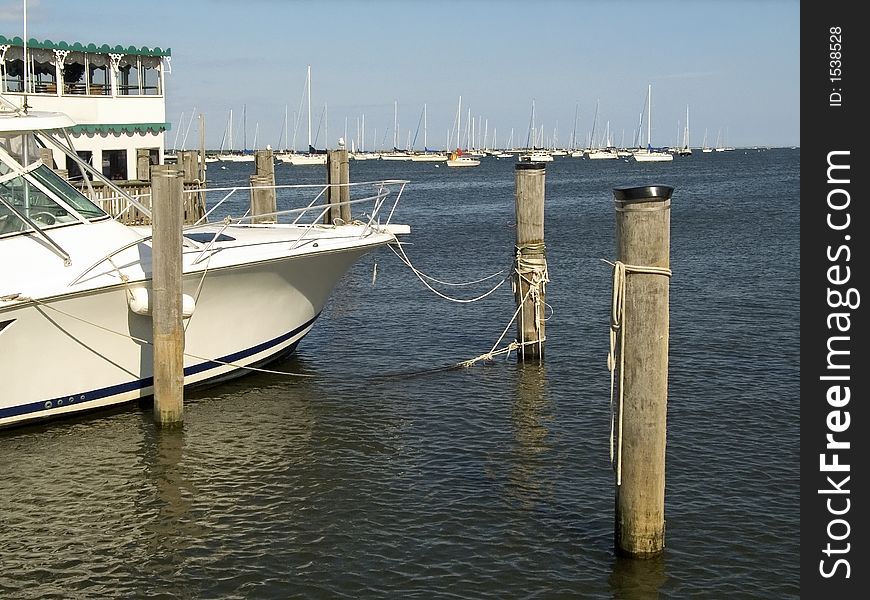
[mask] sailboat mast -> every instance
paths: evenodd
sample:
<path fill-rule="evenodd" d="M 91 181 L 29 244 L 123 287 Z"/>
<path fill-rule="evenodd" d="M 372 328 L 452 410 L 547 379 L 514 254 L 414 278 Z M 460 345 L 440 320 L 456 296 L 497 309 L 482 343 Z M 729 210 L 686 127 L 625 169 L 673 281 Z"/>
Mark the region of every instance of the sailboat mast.
<path fill-rule="evenodd" d="M 651 148 L 651 84 L 648 84 L 648 104 L 647 117 L 648 131 L 647 138 L 648 148 Z"/>
<path fill-rule="evenodd" d="M 457 149 L 461 149 L 461 143 L 460 139 L 461 131 L 461 94 L 459 97 L 459 101 L 457 115 Z"/>
<path fill-rule="evenodd" d="M 397 109 L 397 100 L 394 100 L 394 129 L 393 127 L 394 135 L 393 148 L 394 152 L 397 148 L 398 138 L 398 132 Z"/>
<path fill-rule="evenodd" d="M 687 104 L 686 115 L 685 135 L 684 138 L 684 147 L 687 148 L 689 147 L 689 107 Z"/>
<path fill-rule="evenodd" d="M 427 106 L 424 102 L 423 116 L 424 134 L 424 152 L 428 152 L 427 137 Z"/>
<path fill-rule="evenodd" d="M 311 68 L 308 64 L 306 82 L 307 100 L 308 126 L 308 152 L 311 148 L 311 79 Z"/>

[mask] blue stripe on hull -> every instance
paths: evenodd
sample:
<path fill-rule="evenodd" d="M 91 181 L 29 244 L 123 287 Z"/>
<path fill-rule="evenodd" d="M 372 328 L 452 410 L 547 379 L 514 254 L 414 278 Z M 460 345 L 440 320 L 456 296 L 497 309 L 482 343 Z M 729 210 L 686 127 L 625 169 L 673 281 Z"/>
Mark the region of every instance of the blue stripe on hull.
<path fill-rule="evenodd" d="M 107 387 L 66 396 L 0 409 L 0 419 L 30 414 L 35 418 L 39 416 L 38 413 L 72 405 L 80 407 L 93 402 L 132 391 L 153 386 L 153 376 Z M 265 351 L 281 344 L 312 325 L 319 315 L 319 312 L 315 317 L 299 327 L 278 337 L 248 349 L 217 358 L 215 361 L 209 361 L 184 368 L 184 375 L 188 376 L 226 366 L 222 363 L 232 363 Z M 297 340 L 288 348 L 257 362 L 261 365 L 292 352 L 300 340 Z M 234 376 L 233 372 L 214 376 L 217 378 L 228 378 Z M 193 384 L 198 385 L 209 382 L 208 378 Z"/>

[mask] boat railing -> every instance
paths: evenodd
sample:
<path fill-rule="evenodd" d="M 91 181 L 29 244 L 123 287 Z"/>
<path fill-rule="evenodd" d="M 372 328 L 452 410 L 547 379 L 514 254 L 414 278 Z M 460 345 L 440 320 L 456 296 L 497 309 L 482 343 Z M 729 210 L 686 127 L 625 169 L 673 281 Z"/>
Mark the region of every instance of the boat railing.
<path fill-rule="evenodd" d="M 221 223 L 221 229 L 215 232 L 206 244 L 184 237 L 184 243 L 201 251 L 194 260 L 194 264 L 199 263 L 227 227 L 234 224 L 246 224 L 252 227 L 282 225 L 293 225 L 299 229 L 299 234 L 291 245 L 290 250 L 295 249 L 318 227 L 342 225 L 343 221 L 326 224 L 322 222 L 329 211 L 335 207 L 361 205 L 367 203 L 372 205 L 371 213 L 364 213 L 364 219 L 354 219 L 355 223 L 364 225 L 358 236 L 362 239 L 374 229 L 389 225 L 408 180 L 381 180 L 343 184 L 310 184 L 243 186 L 212 188 L 208 192 L 224 192 L 223 197 L 195 223 L 184 227 L 184 233 Z M 251 214 L 250 208 L 238 218 L 227 214 L 219 221 L 208 221 L 208 217 L 212 215 L 238 192 L 243 191 L 250 192 L 255 189 L 293 190 L 300 192 L 316 192 L 313 198 L 306 206 L 279 210 L 263 214 Z M 140 238 L 125 244 L 106 254 L 83 271 L 67 285 L 72 286 L 82 280 L 89 272 L 121 252 L 139 244 L 151 240 L 153 235 L 144 235 Z M 322 202 L 330 187 L 338 188 L 344 186 L 368 191 L 367 195 L 342 202 Z M 389 212 L 382 224 L 380 219 L 387 201 L 395 192 L 395 197 L 389 206 Z M 150 200 L 150 193 L 136 201 Z M 202 190 L 185 190 L 185 193 L 200 193 Z"/>

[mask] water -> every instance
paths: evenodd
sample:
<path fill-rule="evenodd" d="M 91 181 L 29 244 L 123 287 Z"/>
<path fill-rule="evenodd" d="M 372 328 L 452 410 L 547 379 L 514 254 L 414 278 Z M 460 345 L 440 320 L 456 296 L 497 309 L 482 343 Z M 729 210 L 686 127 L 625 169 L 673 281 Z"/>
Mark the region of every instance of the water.
<path fill-rule="evenodd" d="M 452 303 L 431 293 L 387 248 L 365 258 L 344 279 L 296 355 L 275 368 L 313 375 L 305 379 L 260 373 L 186 396 L 183 432 L 156 432 L 148 406 L 128 406 L 111 412 L 0 433 L 0 557 L 0 597 L 19 598 L 678 598 L 784 598 L 799 596 L 799 150 L 774 150 L 701 154 L 660 165 L 558 158 L 547 165 L 546 228 L 549 274 L 546 356 L 543 365 L 518 365 L 512 357 L 468 368 L 423 373 L 489 352 L 514 313 L 513 296 L 507 283 L 479 303 Z M 613 477 L 609 459 L 609 374 L 606 367 L 611 270 L 601 259 L 615 259 L 613 186 L 652 183 L 673 185 L 671 311 L 665 553 L 649 562 L 617 559 L 613 551 Z M 396 218 L 411 225 L 407 254 L 418 269 L 441 280 L 468 281 L 510 268 L 513 248 L 514 161 L 489 159 L 473 169 L 448 169 L 442 163 L 351 162 L 352 181 L 392 177 L 411 179 Z M 210 165 L 211 185 L 245 184 L 252 164 Z M 324 168 L 278 165 L 277 183 L 322 182 Z M 437 288 L 455 297 L 474 297 L 501 280 L 501 276 L 470 288 Z"/>

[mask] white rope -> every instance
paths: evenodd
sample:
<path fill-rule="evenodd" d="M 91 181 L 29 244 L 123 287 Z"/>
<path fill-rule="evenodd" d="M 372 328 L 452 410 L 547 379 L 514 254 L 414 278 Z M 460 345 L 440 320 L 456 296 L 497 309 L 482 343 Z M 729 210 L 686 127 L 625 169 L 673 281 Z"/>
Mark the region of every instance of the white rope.
<path fill-rule="evenodd" d="M 542 316 L 540 298 L 544 295 L 545 285 L 549 281 L 546 260 L 542 254 L 544 249 L 544 243 L 534 243 L 516 247 L 516 261 L 514 270 L 517 276 L 528 283 L 528 287 L 507 325 L 489 352 L 469 360 L 461 362 L 458 366 L 469 367 L 482 360 L 492 360 L 496 355 L 509 353 L 514 350 L 533 345 L 542 346 L 546 340 L 545 336 L 540 335 L 541 327 L 548 317 Z M 521 312 L 524 305 L 530 300 L 535 304 L 535 329 L 539 334 L 536 340 L 530 341 L 515 340 L 501 349 L 496 349 L 518 317 L 522 318 Z M 514 294 L 517 295 L 516 279 L 512 283 Z M 527 252 L 535 252 L 530 257 Z M 552 311 L 552 306 L 544 305 Z"/>
<path fill-rule="evenodd" d="M 654 274 L 669 277 L 673 274 L 670 269 L 663 267 L 641 266 L 625 264 L 620 261 L 612 262 L 602 259 L 605 262 L 613 266 L 613 280 L 610 327 L 610 348 L 607 361 L 611 377 L 610 401 L 611 415 L 610 446 L 610 458 L 616 472 L 617 485 L 621 484 L 623 425 L 624 373 L 624 357 L 625 339 L 623 325 L 625 318 L 625 294 L 626 274 L 631 273 Z M 614 411 L 614 399 L 615 375 L 617 367 L 619 372 L 618 393 L 617 400 L 618 408 Z M 617 343 L 619 345 L 618 360 L 616 354 Z"/>
<path fill-rule="evenodd" d="M 424 274 L 415 267 L 413 265 L 404 250 L 402 244 L 398 244 L 399 252 L 391 245 L 388 246 L 399 258 L 405 265 L 409 267 L 412 271 L 428 289 L 437 295 L 447 300 L 459 303 L 470 303 L 482 300 L 497 290 L 511 275 L 505 276 L 501 281 L 488 291 L 476 297 L 469 299 L 461 299 L 448 296 L 433 288 L 426 280 L 427 278 L 434 281 L 434 279 Z M 468 285 L 489 279 L 498 275 L 505 271 L 501 271 L 474 282 L 470 282 L 459 284 L 444 284 L 447 285 Z"/>
<path fill-rule="evenodd" d="M 514 284 L 514 295 L 517 291 L 516 286 L 519 280 L 525 281 L 529 288 L 525 299 L 518 305 L 523 306 L 527 298 L 531 300 L 534 308 L 534 328 L 536 335 L 537 341 L 531 343 L 523 341 L 521 345 L 537 344 L 540 350 L 545 340 L 540 333 L 547 319 L 541 310 L 544 304 L 541 300 L 545 297 L 546 285 L 549 281 L 548 271 L 545 253 L 545 243 L 541 242 L 529 242 L 516 246 L 516 252 L 515 271 L 518 277 Z M 525 332 L 524 314 L 520 314 L 521 330 Z"/>

